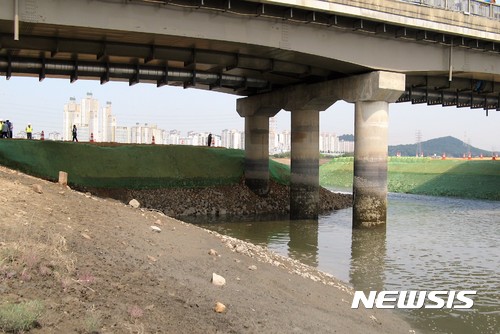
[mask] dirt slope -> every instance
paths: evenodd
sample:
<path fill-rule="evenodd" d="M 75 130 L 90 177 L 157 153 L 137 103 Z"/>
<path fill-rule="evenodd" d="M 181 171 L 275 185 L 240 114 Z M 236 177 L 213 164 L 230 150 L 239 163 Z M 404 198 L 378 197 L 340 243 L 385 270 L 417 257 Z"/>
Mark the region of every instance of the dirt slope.
<path fill-rule="evenodd" d="M 270 253 L 258 247 L 219 235 L 167 217 L 157 212 L 133 208 L 116 201 L 92 197 L 55 184 L 0 167 L 0 206 L 0 304 L 17 303 L 38 299 L 45 306 L 38 328 L 32 329 L 33 333 L 311 333 L 408 333 L 411 327 L 388 311 L 351 310 L 352 291 L 338 281 L 313 269 Z M 225 286 L 215 286 L 211 282 L 213 272 L 226 278 Z M 225 304 L 227 308 L 223 313 L 213 312 L 216 301 Z M 162 232 L 153 232 L 151 226 L 157 226 Z M 208 255 L 210 249 L 217 251 L 218 255 Z"/>

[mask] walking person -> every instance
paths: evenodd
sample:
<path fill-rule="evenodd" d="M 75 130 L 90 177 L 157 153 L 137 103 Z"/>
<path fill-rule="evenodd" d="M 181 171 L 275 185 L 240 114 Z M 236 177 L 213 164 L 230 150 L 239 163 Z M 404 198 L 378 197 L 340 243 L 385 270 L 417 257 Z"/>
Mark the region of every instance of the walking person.
<path fill-rule="evenodd" d="M 31 140 L 32 139 L 32 135 L 33 129 L 31 125 L 32 124 L 28 124 L 28 125 L 25 130 L 27 137 L 27 139 Z"/>
<path fill-rule="evenodd" d="M 13 123 L 8 120 L 6 122 L 9 128 L 8 134 L 8 138 L 13 138 Z"/>
<path fill-rule="evenodd" d="M 8 138 L 9 128 L 8 123 L 7 123 L 8 121 L 5 122 L 3 122 L 1 126 L 1 138 Z"/>
<path fill-rule="evenodd" d="M 212 143 L 212 135 L 211 132 L 208 136 L 207 142 L 207 146 L 210 147 Z"/>
<path fill-rule="evenodd" d="M 73 143 L 74 141 L 78 142 L 77 135 L 77 129 L 76 125 L 73 125 L 72 134 L 72 139 Z"/>

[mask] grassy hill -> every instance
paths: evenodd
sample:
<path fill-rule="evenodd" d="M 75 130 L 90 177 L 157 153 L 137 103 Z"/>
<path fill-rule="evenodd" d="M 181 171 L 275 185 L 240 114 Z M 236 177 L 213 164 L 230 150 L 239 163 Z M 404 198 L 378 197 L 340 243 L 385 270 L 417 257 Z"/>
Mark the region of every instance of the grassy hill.
<path fill-rule="evenodd" d="M 390 192 L 396 192 L 442 196 L 448 196 L 495 200 L 500 200 L 500 161 L 494 161 L 489 159 L 479 160 L 441 160 L 426 158 L 400 158 L 390 157 L 388 167 L 388 187 Z M 353 172 L 353 158 L 337 158 L 320 167 L 320 183 L 324 186 L 347 188 L 352 188 Z"/>
<path fill-rule="evenodd" d="M 474 147 L 470 147 L 462 141 L 456 138 L 449 136 L 445 137 L 437 138 L 422 142 L 421 145 L 422 150 L 425 156 L 432 156 L 435 154 L 440 157 L 444 153 L 449 157 L 462 157 L 464 153 L 467 155 L 470 151 L 473 156 L 491 156 L 492 152 L 490 151 L 482 150 Z M 410 144 L 406 145 L 389 146 L 389 156 L 396 156 L 398 152 L 403 156 L 415 157 L 417 150 L 417 144 Z"/>
<path fill-rule="evenodd" d="M 69 173 L 68 184 L 90 187 L 142 189 L 178 187 L 199 187 L 236 184 L 243 179 L 244 151 L 230 149 L 187 146 L 95 144 L 47 141 L 9 140 L 0 140 L 0 163 L 8 167 L 14 168 L 32 175 L 56 181 L 60 170 Z M 279 183 L 286 184 L 289 180 L 289 167 L 270 161 L 270 176 Z"/>

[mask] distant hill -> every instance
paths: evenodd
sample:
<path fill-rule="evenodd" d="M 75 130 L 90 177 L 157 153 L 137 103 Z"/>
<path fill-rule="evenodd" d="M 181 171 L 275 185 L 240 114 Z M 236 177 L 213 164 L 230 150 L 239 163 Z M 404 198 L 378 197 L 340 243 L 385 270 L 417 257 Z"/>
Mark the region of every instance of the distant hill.
<path fill-rule="evenodd" d="M 462 157 L 464 153 L 467 155 L 469 151 L 473 157 L 482 155 L 485 156 L 491 156 L 492 152 L 479 149 L 471 146 L 469 148 L 467 144 L 457 138 L 450 136 L 437 138 L 421 142 L 421 145 L 424 156 L 432 156 L 435 154 L 440 157 L 444 152 L 447 157 Z M 415 156 L 417 152 L 417 144 L 410 144 L 404 145 L 389 146 L 389 156 L 396 156 L 398 152 L 403 156 Z"/>
<path fill-rule="evenodd" d="M 354 141 L 354 135 L 352 134 L 344 134 L 340 136 L 339 135 L 339 140 L 344 141 Z"/>

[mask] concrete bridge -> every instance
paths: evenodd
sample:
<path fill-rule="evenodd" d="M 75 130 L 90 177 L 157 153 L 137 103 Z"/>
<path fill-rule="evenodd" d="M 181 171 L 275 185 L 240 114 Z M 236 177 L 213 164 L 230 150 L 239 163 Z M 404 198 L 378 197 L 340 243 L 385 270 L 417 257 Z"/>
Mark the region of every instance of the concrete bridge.
<path fill-rule="evenodd" d="M 427 0 L 420 2 L 345 0 L 266 0 L 260 1 L 228 0 L 5 0 L 0 4 L 0 73 L 8 78 L 14 75 L 37 76 L 40 81 L 47 77 L 67 78 L 72 82 L 81 79 L 99 80 L 103 84 L 111 80 L 127 81 L 130 86 L 140 82 L 214 90 L 242 96 L 235 108 L 245 120 L 246 146 L 246 182 L 257 193 L 265 196 L 268 190 L 268 144 L 269 118 L 281 110 L 291 111 L 292 150 L 290 207 L 292 219 L 316 218 L 318 213 L 319 113 L 341 99 L 355 104 L 355 167 L 353 225 L 357 227 L 375 226 L 386 222 L 387 166 L 387 126 L 389 102 L 424 103 L 498 111 L 500 103 L 500 12 L 496 5 L 474 0 Z"/>

